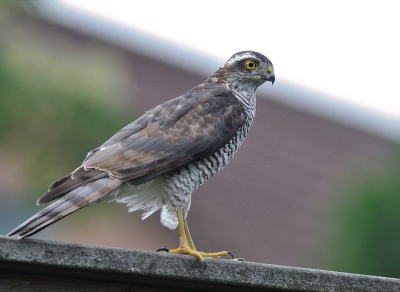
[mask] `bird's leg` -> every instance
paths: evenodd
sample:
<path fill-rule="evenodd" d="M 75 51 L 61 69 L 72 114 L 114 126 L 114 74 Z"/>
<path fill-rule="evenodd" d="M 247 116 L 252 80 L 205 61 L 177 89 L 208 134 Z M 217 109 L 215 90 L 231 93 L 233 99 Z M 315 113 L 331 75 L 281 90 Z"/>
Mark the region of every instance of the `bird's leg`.
<path fill-rule="evenodd" d="M 196 248 L 195 247 L 191 236 L 189 230 L 186 218 L 183 217 L 184 229 L 188 245 L 188 246 L 194 250 L 196 250 Z"/>
<path fill-rule="evenodd" d="M 186 221 L 184 218 L 183 212 L 182 208 L 178 208 L 177 214 L 178 218 L 178 222 L 180 237 L 180 244 L 179 248 L 169 250 L 169 253 L 180 254 L 185 254 L 194 256 L 199 259 L 203 264 L 204 262 L 204 257 L 198 252 L 196 250 L 189 232 Z"/>
<path fill-rule="evenodd" d="M 231 256 L 233 255 L 229 252 L 224 251 L 215 253 L 210 253 L 198 252 L 195 248 L 193 241 L 190 234 L 186 219 L 184 217 L 182 208 L 178 208 L 178 213 L 177 211 L 179 228 L 180 238 L 180 247 L 176 249 L 169 250 L 170 253 L 179 254 L 183 254 L 195 256 L 197 258 L 204 264 L 204 257 L 208 257 L 217 258 L 221 256 Z"/>

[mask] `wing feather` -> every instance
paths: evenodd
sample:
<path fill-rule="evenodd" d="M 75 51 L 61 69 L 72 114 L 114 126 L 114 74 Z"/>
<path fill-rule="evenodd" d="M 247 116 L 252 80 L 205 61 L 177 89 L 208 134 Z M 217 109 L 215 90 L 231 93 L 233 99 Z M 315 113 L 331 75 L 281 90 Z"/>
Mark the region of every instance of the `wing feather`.
<path fill-rule="evenodd" d="M 133 122 L 122 129 L 101 146 L 89 152 L 81 167 L 70 174 L 53 183 L 45 194 L 38 199 L 38 204 L 46 203 L 65 195 L 75 189 L 104 177 L 108 176 L 119 181 L 135 185 L 141 184 L 178 169 L 191 162 L 207 157 L 228 143 L 245 121 L 244 111 L 240 103 L 229 90 L 220 87 L 208 88 L 203 85 L 193 89 L 185 94 L 155 107 Z"/>
<path fill-rule="evenodd" d="M 107 172 L 110 177 L 132 184 L 137 184 L 145 182 L 177 169 L 189 163 L 209 156 L 230 141 L 245 121 L 245 113 L 241 104 L 230 91 L 223 88 L 207 88 L 203 87 L 196 88 L 181 96 L 160 105 L 147 112 L 141 117 L 120 131 L 100 147 L 90 152 L 82 165 L 87 169 L 94 169 Z"/>

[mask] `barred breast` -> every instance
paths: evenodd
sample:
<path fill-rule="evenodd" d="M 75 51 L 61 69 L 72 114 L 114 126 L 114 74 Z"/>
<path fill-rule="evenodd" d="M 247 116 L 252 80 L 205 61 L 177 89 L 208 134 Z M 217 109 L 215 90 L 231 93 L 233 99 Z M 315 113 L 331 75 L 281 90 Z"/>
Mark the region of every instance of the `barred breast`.
<path fill-rule="evenodd" d="M 178 225 L 176 211 L 178 207 L 182 207 L 186 216 L 190 208 L 191 198 L 191 194 L 207 180 L 224 168 L 234 156 L 248 132 L 252 121 L 252 118 L 244 125 L 228 143 L 213 154 L 204 159 L 185 166 L 173 173 L 164 176 L 165 186 L 163 190 L 164 204 L 161 213 L 161 223 L 165 226 L 171 229 L 175 229 Z"/>

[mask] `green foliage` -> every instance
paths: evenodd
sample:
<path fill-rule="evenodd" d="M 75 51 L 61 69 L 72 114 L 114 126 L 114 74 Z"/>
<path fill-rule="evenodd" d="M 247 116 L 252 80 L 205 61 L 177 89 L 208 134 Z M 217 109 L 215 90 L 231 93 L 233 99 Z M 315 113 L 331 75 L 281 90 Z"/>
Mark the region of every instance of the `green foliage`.
<path fill-rule="evenodd" d="M 400 278 L 400 156 L 397 152 L 387 164 L 363 176 L 344 196 L 339 206 L 340 210 L 337 215 L 339 235 L 331 243 L 334 247 L 330 268 L 339 271 Z"/>
<path fill-rule="evenodd" d="M 12 31 L 4 30 L 0 38 L 0 156 L 6 156 L 16 163 L 22 165 L 23 173 L 17 174 L 24 176 L 21 182 L 30 188 L 30 196 L 44 192 L 50 183 L 78 167 L 89 151 L 105 142 L 110 136 L 135 118 L 128 116 L 123 95 L 127 80 L 122 77 L 123 68 L 118 67 L 118 56 L 100 45 L 92 44 L 81 46 L 75 45 L 62 36 L 51 39 L 44 37 L 34 28 L 19 27 L 16 23 Z"/>

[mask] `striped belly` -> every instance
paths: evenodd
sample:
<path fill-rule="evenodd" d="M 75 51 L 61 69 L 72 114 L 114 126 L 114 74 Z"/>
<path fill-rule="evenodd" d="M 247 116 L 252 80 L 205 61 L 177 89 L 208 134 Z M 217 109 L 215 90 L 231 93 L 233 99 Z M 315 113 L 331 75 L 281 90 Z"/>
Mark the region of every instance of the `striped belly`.
<path fill-rule="evenodd" d="M 202 160 L 197 161 L 181 168 L 177 171 L 171 174 L 165 175 L 164 201 L 166 204 L 170 203 L 172 208 L 181 207 L 187 211 L 190 209 L 190 195 L 206 181 L 225 167 L 233 157 L 247 134 L 250 125 L 245 124 L 228 143 L 213 154 Z"/>

